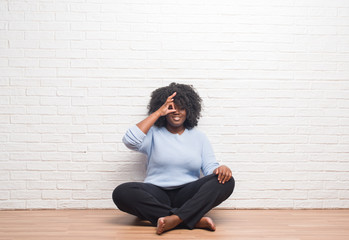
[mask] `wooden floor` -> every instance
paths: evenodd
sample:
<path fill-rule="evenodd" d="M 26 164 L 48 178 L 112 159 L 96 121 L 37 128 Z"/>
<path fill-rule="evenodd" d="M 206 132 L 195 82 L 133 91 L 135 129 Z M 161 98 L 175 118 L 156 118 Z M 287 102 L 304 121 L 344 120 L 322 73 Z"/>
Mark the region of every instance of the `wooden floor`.
<path fill-rule="evenodd" d="M 149 224 L 134 217 L 116 210 L 39 210 L 35 211 L 0 211 L 0 240 L 22 239 L 44 240 L 57 239 L 63 240 L 70 239 L 78 240 L 82 239 L 86 240 L 123 239 L 209 239 L 250 240 L 260 239 L 277 240 L 349 240 L 349 210 L 213 210 L 208 214 L 215 222 L 218 230 L 214 232 L 198 229 L 192 230 L 178 229 L 167 232 L 160 236 L 155 234 L 155 228 Z"/>

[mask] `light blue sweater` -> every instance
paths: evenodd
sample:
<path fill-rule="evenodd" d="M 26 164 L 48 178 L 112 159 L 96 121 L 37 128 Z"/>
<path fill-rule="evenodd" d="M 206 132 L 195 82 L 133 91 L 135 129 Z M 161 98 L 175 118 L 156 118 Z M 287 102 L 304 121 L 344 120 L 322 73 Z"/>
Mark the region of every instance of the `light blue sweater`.
<path fill-rule="evenodd" d="M 170 133 L 165 127 L 159 128 L 154 126 L 145 134 L 135 125 L 128 129 L 123 138 L 124 144 L 130 149 L 141 152 L 147 155 L 147 167 L 145 183 L 150 183 L 164 188 L 171 189 L 196 180 L 200 178 L 200 169 L 205 176 L 211 174 L 219 165 L 215 158 L 214 152 L 208 139 L 205 134 L 195 128 L 190 130 L 186 129 L 181 135 Z"/>

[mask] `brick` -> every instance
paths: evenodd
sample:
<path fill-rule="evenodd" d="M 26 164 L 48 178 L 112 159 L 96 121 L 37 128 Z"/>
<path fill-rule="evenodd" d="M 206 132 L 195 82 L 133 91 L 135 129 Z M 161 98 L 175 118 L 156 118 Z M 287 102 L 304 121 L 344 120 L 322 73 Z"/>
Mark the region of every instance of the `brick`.
<path fill-rule="evenodd" d="M 49 199 L 58 200 L 67 199 L 71 199 L 72 194 L 71 191 L 57 190 L 43 190 L 42 193 L 42 199 Z"/>
<path fill-rule="evenodd" d="M 109 2 L 75 0 L 71 2 L 40 2 L 6 1 L 0 4 L 0 183 L 0 209 L 87 208 L 116 208 L 110 199 L 112 189 L 123 182 L 144 180 L 146 155 L 128 150 L 121 140 L 127 128 L 145 118 L 150 95 L 155 88 L 174 82 L 192 84 L 200 93 L 204 106 L 198 129 L 206 133 L 215 151 L 217 160 L 231 168 L 237 182 L 235 193 L 219 207 L 236 208 L 345 208 L 348 204 L 348 191 L 349 95 L 348 15 L 349 3 L 342 1 L 328 1 L 320 6 L 318 1 L 270 1 L 262 2 L 246 0 L 242 6 L 226 0 L 218 3 L 208 2 L 204 5 L 198 0 L 176 4 Z"/>
<path fill-rule="evenodd" d="M 57 203 L 57 208 L 60 209 L 86 209 L 87 207 L 87 201 L 81 200 L 58 200 Z"/>
<path fill-rule="evenodd" d="M 11 199 L 22 200 L 39 199 L 41 198 L 41 191 L 35 190 L 28 190 L 24 191 L 11 191 Z"/>
<path fill-rule="evenodd" d="M 56 163 L 46 162 L 27 162 L 27 170 L 38 170 L 38 171 L 53 170 L 51 171 L 57 170 L 57 165 Z"/>
<path fill-rule="evenodd" d="M 56 209 L 57 207 L 57 201 L 55 200 L 28 200 L 27 203 L 27 209 Z"/>
<path fill-rule="evenodd" d="M 0 202 L 0 209 L 6 210 L 6 209 L 10 210 L 19 209 L 25 209 L 26 207 L 26 201 L 24 200 L 5 200 Z"/>
<path fill-rule="evenodd" d="M 56 188 L 56 183 L 52 181 L 53 182 L 43 181 L 38 181 L 32 182 L 34 181 L 30 181 L 28 182 L 27 183 L 27 189 L 30 190 L 55 190 Z"/>

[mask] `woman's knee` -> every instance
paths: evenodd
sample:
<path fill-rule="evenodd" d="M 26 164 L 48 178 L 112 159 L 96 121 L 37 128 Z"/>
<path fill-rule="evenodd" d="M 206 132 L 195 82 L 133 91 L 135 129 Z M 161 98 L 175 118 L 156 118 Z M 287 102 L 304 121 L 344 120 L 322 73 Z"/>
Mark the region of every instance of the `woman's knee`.
<path fill-rule="evenodd" d="M 232 176 L 230 180 L 224 184 L 227 184 L 231 190 L 232 193 L 235 187 L 235 180 L 233 176 Z"/>
<path fill-rule="evenodd" d="M 126 202 L 127 202 L 129 198 L 128 195 L 129 190 L 132 185 L 132 183 L 123 183 L 115 188 L 112 194 L 112 197 L 113 201 L 118 208 Z"/>
<path fill-rule="evenodd" d="M 230 195 L 234 190 L 235 186 L 235 178 L 234 180 L 233 176 L 229 179 L 230 180 L 224 183 L 225 184 L 219 183 L 218 183 L 223 192 L 225 192 Z"/>

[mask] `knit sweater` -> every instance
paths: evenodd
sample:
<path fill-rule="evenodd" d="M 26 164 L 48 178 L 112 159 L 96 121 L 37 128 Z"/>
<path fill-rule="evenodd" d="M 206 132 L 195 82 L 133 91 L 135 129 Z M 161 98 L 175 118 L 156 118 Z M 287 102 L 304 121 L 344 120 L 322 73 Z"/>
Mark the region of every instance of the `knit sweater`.
<path fill-rule="evenodd" d="M 200 178 L 200 170 L 206 176 L 212 173 L 219 165 L 215 157 L 211 144 L 205 134 L 195 128 L 188 130 L 187 128 L 181 135 L 171 133 L 164 127 L 151 127 L 147 134 L 144 133 L 135 125 L 128 129 L 123 138 L 124 144 L 130 149 L 146 154 L 147 158 L 147 163 L 145 183 L 150 183 L 168 189 L 173 189 L 182 185 L 196 180 Z"/>

